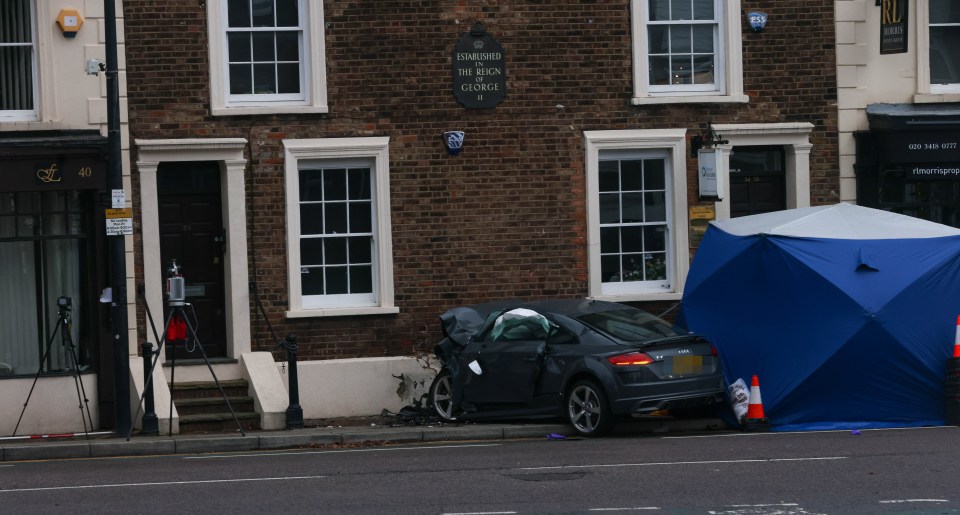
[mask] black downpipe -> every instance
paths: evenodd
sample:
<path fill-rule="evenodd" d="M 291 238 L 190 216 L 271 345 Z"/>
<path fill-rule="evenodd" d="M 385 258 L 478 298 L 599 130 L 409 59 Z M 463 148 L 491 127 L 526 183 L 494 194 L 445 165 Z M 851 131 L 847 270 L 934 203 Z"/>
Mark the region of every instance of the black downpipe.
<path fill-rule="evenodd" d="M 127 435 L 130 431 L 130 372 L 128 342 L 128 329 L 125 254 L 125 235 L 112 235 L 107 237 L 109 247 L 110 267 L 110 280 L 112 292 L 111 314 L 113 338 L 113 367 L 115 392 L 115 435 Z M 120 128 L 118 69 L 116 19 L 116 0 L 104 0 L 106 69 L 105 74 L 106 78 L 108 127 L 108 186 L 111 191 L 123 191 Z"/>

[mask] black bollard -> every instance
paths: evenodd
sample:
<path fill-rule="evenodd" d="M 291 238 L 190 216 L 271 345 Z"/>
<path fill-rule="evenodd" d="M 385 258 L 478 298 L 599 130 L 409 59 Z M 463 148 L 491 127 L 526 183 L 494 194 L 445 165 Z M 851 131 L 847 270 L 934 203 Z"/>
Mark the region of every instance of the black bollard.
<path fill-rule="evenodd" d="M 158 417 L 155 412 L 153 386 L 151 378 L 151 365 L 153 354 L 151 342 L 144 342 L 141 347 L 144 367 L 144 413 L 141 423 L 141 434 L 146 435 L 159 435 Z"/>
<path fill-rule="evenodd" d="M 287 429 L 293 429 L 304 428 L 303 410 L 299 403 L 299 388 L 298 381 L 296 352 L 298 348 L 295 335 L 288 335 L 286 339 L 281 341 L 280 344 L 287 352 L 288 357 L 289 383 L 288 387 L 289 403 L 286 412 L 286 425 Z"/>

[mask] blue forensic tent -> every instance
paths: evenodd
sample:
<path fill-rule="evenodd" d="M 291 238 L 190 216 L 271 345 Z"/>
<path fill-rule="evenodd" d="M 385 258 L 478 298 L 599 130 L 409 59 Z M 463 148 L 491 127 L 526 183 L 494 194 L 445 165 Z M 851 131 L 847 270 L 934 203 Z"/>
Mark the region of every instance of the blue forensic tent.
<path fill-rule="evenodd" d="M 758 375 L 764 412 L 775 430 L 843 429 L 943 425 L 945 413 L 945 372 L 947 359 L 952 358 L 957 318 L 960 313 L 960 229 L 888 212 L 843 203 L 835 205 L 795 209 L 711 222 L 696 253 L 685 286 L 678 323 L 713 339 L 719 351 L 728 382 L 741 378 L 749 385 L 753 375 Z"/>

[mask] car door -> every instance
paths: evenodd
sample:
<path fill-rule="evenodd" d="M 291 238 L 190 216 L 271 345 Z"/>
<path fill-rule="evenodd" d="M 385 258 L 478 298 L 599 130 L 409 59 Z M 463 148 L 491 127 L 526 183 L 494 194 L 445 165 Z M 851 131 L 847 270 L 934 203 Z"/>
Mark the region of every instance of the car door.
<path fill-rule="evenodd" d="M 525 329 L 521 327 L 504 333 L 495 338 L 490 333 L 469 345 L 465 350 L 464 361 L 468 366 L 465 370 L 463 401 L 474 404 L 524 404 L 532 399 L 543 362 L 546 345 L 546 334 L 533 328 Z"/>

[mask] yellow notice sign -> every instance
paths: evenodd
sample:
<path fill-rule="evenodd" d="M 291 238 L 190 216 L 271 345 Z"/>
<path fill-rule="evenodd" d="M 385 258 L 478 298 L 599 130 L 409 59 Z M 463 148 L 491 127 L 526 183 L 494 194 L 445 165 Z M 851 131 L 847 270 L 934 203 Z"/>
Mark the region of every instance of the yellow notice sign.
<path fill-rule="evenodd" d="M 111 209 L 105 209 L 105 218 L 110 219 L 128 218 L 132 218 L 132 208 L 115 208 Z"/>

